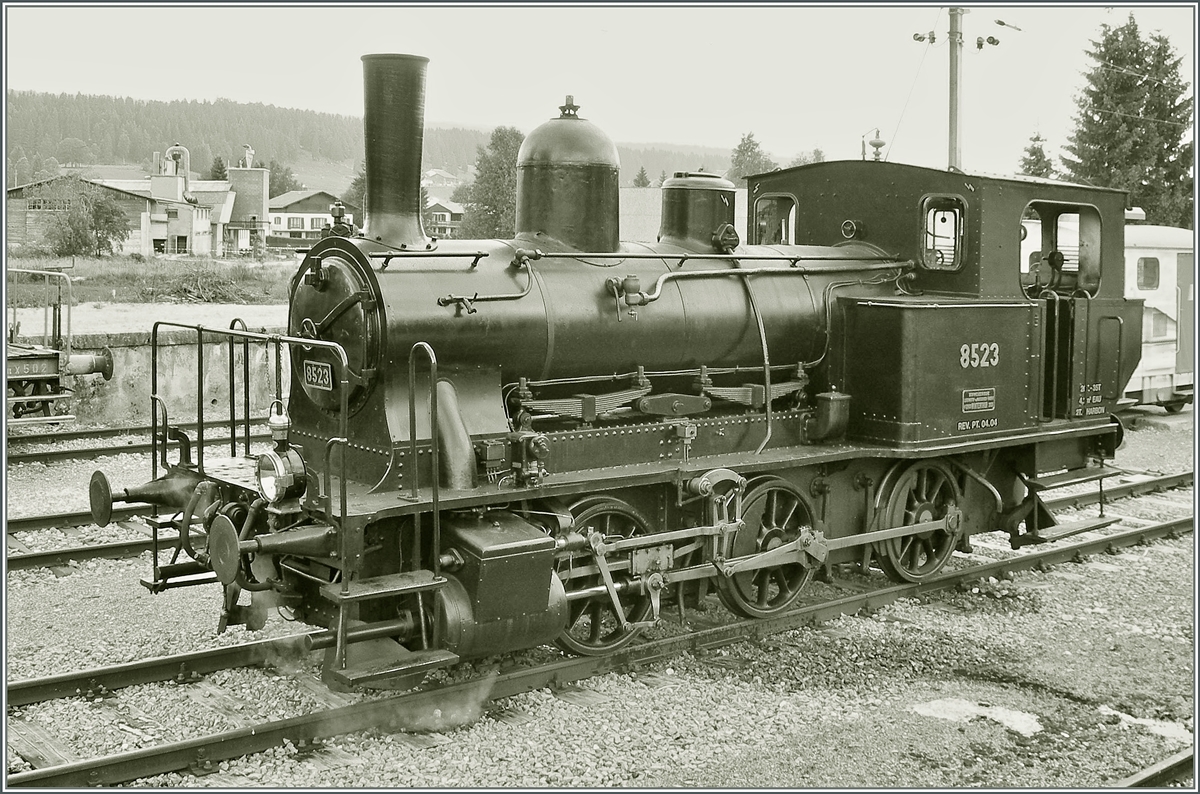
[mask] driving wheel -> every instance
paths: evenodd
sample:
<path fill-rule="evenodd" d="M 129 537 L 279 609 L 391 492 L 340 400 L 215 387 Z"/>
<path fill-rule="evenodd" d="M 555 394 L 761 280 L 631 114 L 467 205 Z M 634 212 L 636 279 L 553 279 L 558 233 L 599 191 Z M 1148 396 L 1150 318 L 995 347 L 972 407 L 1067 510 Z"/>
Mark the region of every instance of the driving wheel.
<path fill-rule="evenodd" d="M 744 498 L 742 510 L 743 527 L 732 536 L 726 551 L 726 558 L 735 558 L 772 550 L 797 538 L 804 529 L 812 531 L 812 513 L 800 490 L 787 481 L 777 478 L 771 478 L 753 485 Z M 723 603 L 733 612 L 749 618 L 765 618 L 785 612 L 792 607 L 802 591 L 814 577 L 817 568 L 808 568 L 798 563 L 786 563 L 718 578 L 718 593 Z"/>
<path fill-rule="evenodd" d="M 621 615 L 617 612 L 591 547 L 560 553 L 555 562 L 556 573 L 562 581 L 568 597 L 583 590 L 595 590 L 595 594 L 569 601 L 567 627 L 555 641 L 559 647 L 580 655 L 603 655 L 622 647 L 634 639 L 640 629 L 625 624 L 644 621 L 652 608 L 650 596 L 627 591 L 620 593 Z M 649 523 L 635 508 L 623 501 L 610 497 L 588 497 L 571 505 L 570 510 L 574 520 L 574 531 L 587 538 L 596 533 L 607 543 L 649 533 Z M 628 581 L 631 554 L 608 556 L 607 562 L 615 582 Z"/>
<path fill-rule="evenodd" d="M 883 517 L 885 527 L 906 526 L 940 520 L 961 501 L 961 492 L 951 468 L 938 461 L 917 461 L 901 473 L 891 489 Z M 959 533 L 939 528 L 911 535 L 893 538 L 880 542 L 884 552 L 879 558 L 881 566 L 891 579 L 900 582 L 920 582 L 935 575 L 950 558 L 959 541 Z"/>

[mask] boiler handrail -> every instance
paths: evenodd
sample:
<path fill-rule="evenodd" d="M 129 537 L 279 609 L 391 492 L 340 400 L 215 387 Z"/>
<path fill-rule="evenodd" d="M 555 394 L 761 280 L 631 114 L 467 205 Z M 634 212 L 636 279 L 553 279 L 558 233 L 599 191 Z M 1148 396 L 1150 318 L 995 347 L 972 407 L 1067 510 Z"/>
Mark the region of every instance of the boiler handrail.
<path fill-rule="evenodd" d="M 431 441 L 431 508 L 433 516 L 433 572 L 435 577 L 440 575 L 440 534 L 439 489 L 440 447 L 437 431 L 437 361 L 436 354 L 428 343 L 421 341 L 414 344 L 410 350 L 409 359 L 408 386 L 410 435 L 411 498 L 418 499 L 418 472 L 415 393 L 416 383 L 416 354 L 419 349 L 426 354 L 430 364 L 430 400 L 429 418 Z M 419 512 L 414 515 L 414 559 L 416 564 L 420 565 L 420 543 L 421 521 Z"/>

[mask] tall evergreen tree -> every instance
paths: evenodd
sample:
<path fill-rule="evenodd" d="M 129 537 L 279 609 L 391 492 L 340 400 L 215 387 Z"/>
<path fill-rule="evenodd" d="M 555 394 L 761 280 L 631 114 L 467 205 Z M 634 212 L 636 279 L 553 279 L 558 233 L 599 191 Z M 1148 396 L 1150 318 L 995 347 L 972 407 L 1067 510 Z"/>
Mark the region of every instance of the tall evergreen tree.
<path fill-rule="evenodd" d="M 642 166 L 632 182 L 634 187 L 642 188 L 650 186 L 650 181 L 644 166 Z"/>
<path fill-rule="evenodd" d="M 226 165 L 222 157 L 218 155 L 213 158 L 208 177 L 211 180 L 224 180 L 228 179 L 228 174 Z"/>
<path fill-rule="evenodd" d="M 1024 152 L 1020 165 L 1020 174 L 1047 179 L 1054 177 L 1054 169 L 1052 163 L 1045 153 L 1043 146 L 1045 139 L 1036 133 L 1031 138 L 1029 143 Z"/>
<path fill-rule="evenodd" d="M 468 239 L 509 238 L 515 234 L 516 168 L 517 157 L 524 135 L 517 128 L 500 126 L 494 129 L 487 147 L 479 147 L 476 165 L 476 178 L 467 190 L 462 193 L 464 209 L 461 236 Z"/>
<path fill-rule="evenodd" d="M 662 186 L 668 178 L 667 172 L 664 170 L 662 170 L 655 186 L 661 188 Z"/>
<path fill-rule="evenodd" d="M 1192 97 L 1186 96 L 1189 86 L 1180 73 L 1181 60 L 1164 36 L 1155 33 L 1144 39 L 1132 14 L 1120 28 L 1102 24 L 1100 37 L 1088 52 L 1095 62 L 1077 104 L 1076 128 L 1061 160 L 1070 180 L 1128 190 L 1130 204 L 1144 208 L 1149 223 L 1191 227 L 1193 208 L 1192 148 L 1182 140 L 1191 127 Z"/>
<path fill-rule="evenodd" d="M 344 204 L 356 207 L 360 210 L 365 210 L 366 170 L 364 161 L 350 185 L 340 198 Z M 359 225 L 361 225 L 361 219 L 359 219 Z"/>
<path fill-rule="evenodd" d="M 763 152 L 760 145 L 754 138 L 754 132 L 743 134 L 740 144 L 732 151 L 731 160 L 731 168 L 728 174 L 728 178 L 740 187 L 746 187 L 746 175 L 768 172 L 779 166 Z"/>
<path fill-rule="evenodd" d="M 270 199 L 294 190 L 300 190 L 302 186 L 290 167 L 282 164 L 272 158 L 268 166 L 270 170 L 269 181 L 269 189 Z"/>

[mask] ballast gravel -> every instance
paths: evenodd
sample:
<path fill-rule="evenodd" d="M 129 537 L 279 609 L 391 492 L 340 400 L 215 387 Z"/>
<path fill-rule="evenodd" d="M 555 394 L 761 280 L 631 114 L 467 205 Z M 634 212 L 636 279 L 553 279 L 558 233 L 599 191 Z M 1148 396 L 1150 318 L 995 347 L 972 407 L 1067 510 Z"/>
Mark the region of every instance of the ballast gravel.
<path fill-rule="evenodd" d="M 289 746 L 220 764 L 221 773 L 207 778 L 174 773 L 136 781 L 138 787 L 784 787 L 1103 787 L 1191 743 L 1194 729 L 1194 542 L 1191 534 L 1142 547 L 893 604 L 870 616 L 845 618 L 706 653 L 685 655 L 633 672 L 607 674 L 558 692 L 544 689 L 493 703 L 442 704 L 445 713 L 423 715 L 434 733 L 370 731 L 336 737 L 310 757 Z M 47 570 L 8 572 L 6 615 L 7 679 L 12 680 L 292 633 L 295 628 L 274 617 L 263 632 L 238 627 L 215 637 L 220 595 L 214 587 L 190 588 L 151 595 L 135 581 L 150 572 L 149 556 L 138 560 L 85 562 L 64 577 Z M 321 708 L 321 699 L 283 673 L 246 669 L 213 674 L 197 685 L 133 687 L 96 703 L 79 698 L 9 710 L 7 720 L 34 720 L 83 755 L 126 750 Z M 1115 463 L 1148 472 L 1192 469 L 1192 427 L 1145 425 L 1130 431 Z M 9 505 L 40 514 L 51 495 L 82 494 L 81 505 L 57 510 L 86 509 L 86 481 L 95 467 L 113 471 L 111 463 L 51 464 L 39 477 L 10 471 Z M 8 772 L 29 768 L 9 747 Z M 148 469 L 143 456 L 124 456 L 141 467 L 130 483 Z"/>

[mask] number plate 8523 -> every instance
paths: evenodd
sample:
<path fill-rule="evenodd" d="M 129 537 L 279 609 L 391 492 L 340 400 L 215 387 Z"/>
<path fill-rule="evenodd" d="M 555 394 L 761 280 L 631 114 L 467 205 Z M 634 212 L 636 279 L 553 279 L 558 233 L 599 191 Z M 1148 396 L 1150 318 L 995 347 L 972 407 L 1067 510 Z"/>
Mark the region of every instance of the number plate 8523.
<path fill-rule="evenodd" d="M 327 363 L 304 360 L 303 365 L 303 381 L 305 385 L 318 389 L 328 391 L 333 391 L 333 381 L 332 366 Z"/>

